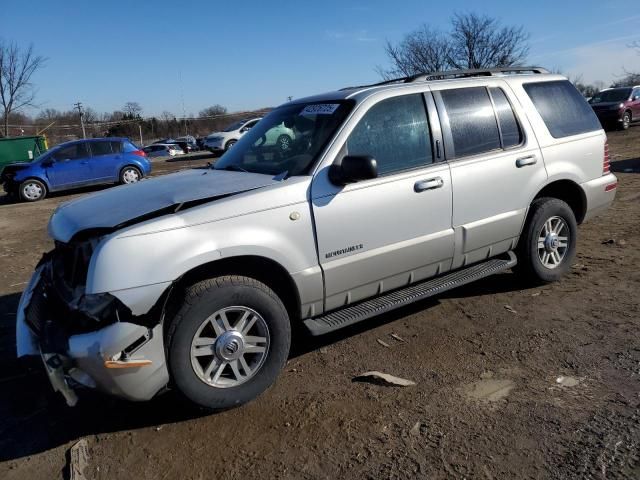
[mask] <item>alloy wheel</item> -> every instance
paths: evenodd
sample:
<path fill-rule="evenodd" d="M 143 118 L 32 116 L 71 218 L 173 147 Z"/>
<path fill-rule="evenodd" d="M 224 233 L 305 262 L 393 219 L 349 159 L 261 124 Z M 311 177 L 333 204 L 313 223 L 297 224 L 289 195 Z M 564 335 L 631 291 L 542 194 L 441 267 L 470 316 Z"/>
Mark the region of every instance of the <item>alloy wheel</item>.
<path fill-rule="evenodd" d="M 193 337 L 191 344 L 191 363 L 194 371 L 200 380 L 213 387 L 220 388 L 234 387 L 246 382 L 254 376 L 263 365 L 268 353 L 270 341 L 269 331 L 266 322 L 262 316 L 251 308 L 242 306 L 233 306 L 218 310 L 203 321 Z"/>

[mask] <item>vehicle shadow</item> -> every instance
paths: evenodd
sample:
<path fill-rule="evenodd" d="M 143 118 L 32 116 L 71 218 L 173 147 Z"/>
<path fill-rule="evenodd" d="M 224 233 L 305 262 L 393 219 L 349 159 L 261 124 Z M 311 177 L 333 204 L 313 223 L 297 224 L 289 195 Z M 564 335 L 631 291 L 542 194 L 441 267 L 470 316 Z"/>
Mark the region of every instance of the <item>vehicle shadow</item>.
<path fill-rule="evenodd" d="M 610 168 L 612 172 L 617 173 L 640 173 L 640 157 L 636 158 L 616 161 L 610 162 Z"/>
<path fill-rule="evenodd" d="M 85 390 L 80 393 L 80 401 L 75 408 L 68 408 L 60 395 L 53 392 L 38 357 L 16 359 L 15 342 L 15 316 L 20 294 L 0 295 L 0 462 L 19 458 L 45 451 L 89 435 L 135 429 L 186 421 L 211 414 L 186 404 L 177 392 L 169 391 L 148 402 L 138 403 L 129 402 Z M 312 337 L 299 326 L 294 329 L 290 358 L 297 358 L 323 347 L 340 342 L 365 331 L 389 324 L 439 304 L 438 298 L 422 301 L 320 337 Z M 503 273 L 448 292 L 439 298 L 461 298 L 517 290 L 523 288 L 512 273 Z"/>

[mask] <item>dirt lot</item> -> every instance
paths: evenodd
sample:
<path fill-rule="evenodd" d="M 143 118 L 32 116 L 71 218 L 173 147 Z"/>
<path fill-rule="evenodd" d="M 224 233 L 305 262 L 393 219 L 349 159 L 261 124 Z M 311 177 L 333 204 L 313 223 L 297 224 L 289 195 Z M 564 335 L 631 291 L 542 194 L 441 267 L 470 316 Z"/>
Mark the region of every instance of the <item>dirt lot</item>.
<path fill-rule="evenodd" d="M 14 323 L 19 294 L 41 254 L 52 246 L 46 235 L 46 221 L 56 205 L 76 195 L 58 196 L 36 204 L 0 204 L 0 479 L 52 479 L 67 476 L 68 448 L 81 438 L 87 439 L 90 450 L 89 478 L 109 479 L 216 478 L 640 478 L 640 126 L 608 134 L 620 185 L 615 204 L 608 214 L 580 227 L 578 255 L 570 275 L 557 284 L 536 288 L 525 288 L 508 272 L 319 340 L 298 336 L 293 355 L 276 385 L 251 405 L 205 417 L 184 406 L 171 392 L 147 404 L 132 404 L 96 395 L 85 395 L 77 408 L 69 409 L 52 393 L 38 365 L 23 365 L 15 362 Z M 417 386 L 402 388 L 352 382 L 352 377 L 367 370 L 379 370 L 413 380 Z M 156 162 L 156 173 L 190 166 L 188 160 L 171 163 Z M 204 164 L 208 159 L 200 157 L 191 165 Z"/>

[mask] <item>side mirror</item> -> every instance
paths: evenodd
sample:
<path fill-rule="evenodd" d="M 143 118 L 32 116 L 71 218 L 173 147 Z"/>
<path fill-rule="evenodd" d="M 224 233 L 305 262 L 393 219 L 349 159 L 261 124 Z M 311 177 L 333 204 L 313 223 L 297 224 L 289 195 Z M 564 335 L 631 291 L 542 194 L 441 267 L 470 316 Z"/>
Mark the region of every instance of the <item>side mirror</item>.
<path fill-rule="evenodd" d="M 378 177 L 377 162 L 372 156 L 365 155 L 359 156 L 352 156 L 348 155 L 342 158 L 341 164 L 336 164 L 332 165 L 329 171 L 329 178 L 332 183 L 340 186 L 364 180 L 372 179 Z"/>
<path fill-rule="evenodd" d="M 42 166 L 43 167 L 48 168 L 53 166 L 54 162 L 51 158 L 46 158 L 48 159 L 43 160 L 41 164 Z"/>
<path fill-rule="evenodd" d="M 240 133 L 245 133 L 250 130 L 250 127 L 243 127 L 240 131 Z"/>

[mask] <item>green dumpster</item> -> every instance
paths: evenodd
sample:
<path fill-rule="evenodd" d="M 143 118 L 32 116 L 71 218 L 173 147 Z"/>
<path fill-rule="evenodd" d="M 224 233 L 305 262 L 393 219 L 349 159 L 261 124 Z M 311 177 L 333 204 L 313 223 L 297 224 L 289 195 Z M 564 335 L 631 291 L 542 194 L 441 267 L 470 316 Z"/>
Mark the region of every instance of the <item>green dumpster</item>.
<path fill-rule="evenodd" d="M 46 140 L 44 136 L 22 136 L 18 137 L 6 137 L 0 138 L 0 173 L 6 164 L 18 162 L 30 162 L 36 158 L 47 150 Z"/>

